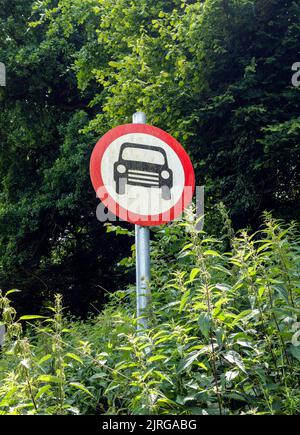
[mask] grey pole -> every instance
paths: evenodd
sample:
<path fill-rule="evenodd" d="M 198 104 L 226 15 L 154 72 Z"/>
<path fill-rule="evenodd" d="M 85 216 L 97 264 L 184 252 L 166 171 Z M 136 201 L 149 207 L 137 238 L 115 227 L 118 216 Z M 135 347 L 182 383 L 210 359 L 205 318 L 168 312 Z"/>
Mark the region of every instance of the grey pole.
<path fill-rule="evenodd" d="M 148 227 L 136 225 L 135 228 L 136 261 L 136 294 L 137 316 L 138 320 L 137 325 L 137 330 L 140 331 L 146 329 L 148 325 L 147 318 L 147 314 L 150 295 L 149 280 L 150 282 L 150 232 Z M 133 124 L 146 124 L 146 115 L 142 112 L 138 112 L 133 115 Z"/>

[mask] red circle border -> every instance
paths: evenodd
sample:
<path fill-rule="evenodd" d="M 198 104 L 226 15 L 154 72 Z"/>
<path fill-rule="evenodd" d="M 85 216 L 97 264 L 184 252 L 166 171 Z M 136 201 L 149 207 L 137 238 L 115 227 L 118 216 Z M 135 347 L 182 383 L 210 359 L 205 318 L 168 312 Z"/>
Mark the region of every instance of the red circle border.
<path fill-rule="evenodd" d="M 97 143 L 92 152 L 90 163 L 90 173 L 92 184 L 96 192 L 98 197 L 107 208 L 117 216 L 123 220 L 131 223 L 143 226 L 158 226 L 169 222 L 181 215 L 185 208 L 189 205 L 192 200 L 195 188 L 195 176 L 193 166 L 188 155 L 180 143 L 173 137 L 166 132 L 156 127 L 145 124 L 126 124 L 114 128 L 107 132 Z M 150 135 L 162 140 L 170 146 L 180 159 L 183 167 L 185 178 L 185 186 L 183 194 L 176 204 L 172 208 L 165 212 L 157 215 L 141 215 L 130 212 L 121 206 L 111 197 L 104 184 L 101 173 L 101 163 L 104 153 L 111 143 L 121 136 L 133 133 L 142 133 Z M 101 194 L 99 196 L 99 190 L 101 190 Z"/>

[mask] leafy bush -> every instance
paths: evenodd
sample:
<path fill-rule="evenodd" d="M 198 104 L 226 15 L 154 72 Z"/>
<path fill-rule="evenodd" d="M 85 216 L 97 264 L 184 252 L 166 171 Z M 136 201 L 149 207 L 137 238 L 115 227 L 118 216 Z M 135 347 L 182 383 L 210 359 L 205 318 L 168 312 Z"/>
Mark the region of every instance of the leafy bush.
<path fill-rule="evenodd" d="M 0 366 L 0 412 L 4 414 L 55 414 L 70 413 L 93 414 L 97 413 L 122 414 L 297 414 L 300 404 L 299 382 L 300 360 L 299 326 L 300 272 L 300 243 L 296 224 L 287 225 L 265 214 L 263 229 L 251 235 L 244 231 L 229 239 L 231 232 L 228 219 L 224 234 L 219 240 L 197 231 L 191 218 L 156 229 L 152 249 L 152 299 L 148 330 L 139 334 L 135 333 L 135 288 L 130 288 L 116 292 L 102 313 L 88 321 L 64 320 L 61 296 L 56 296 L 52 317 L 34 319 L 28 315 L 16 321 L 16 313 L 11 306 L 7 295 L 1 297 L 0 304 L 7 333 Z M 130 267 L 134 264 L 134 257 L 121 263 Z M 30 323 L 22 333 L 22 322 Z M 110 226 L 109 231 L 118 230 Z"/>

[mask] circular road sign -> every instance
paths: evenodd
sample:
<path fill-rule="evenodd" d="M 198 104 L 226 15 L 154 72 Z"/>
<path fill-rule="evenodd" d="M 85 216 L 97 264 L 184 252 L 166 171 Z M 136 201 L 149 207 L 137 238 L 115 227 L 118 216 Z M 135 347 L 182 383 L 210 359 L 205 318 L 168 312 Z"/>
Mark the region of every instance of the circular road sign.
<path fill-rule="evenodd" d="M 154 226 L 164 224 L 177 218 L 191 202 L 195 186 L 195 177 L 193 167 L 189 157 L 186 152 L 177 140 L 164 131 L 153 126 L 141 124 L 125 124 L 111 130 L 100 139 L 93 150 L 90 163 L 90 173 L 93 186 L 99 198 L 108 210 L 125 221 L 142 226 Z"/>

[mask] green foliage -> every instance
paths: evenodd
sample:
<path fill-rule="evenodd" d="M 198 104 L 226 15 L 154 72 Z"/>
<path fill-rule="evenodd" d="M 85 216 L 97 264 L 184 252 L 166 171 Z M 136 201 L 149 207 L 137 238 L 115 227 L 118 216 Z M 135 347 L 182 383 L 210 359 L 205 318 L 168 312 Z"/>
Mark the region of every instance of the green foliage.
<path fill-rule="evenodd" d="M 87 129 L 102 134 L 109 128 L 129 120 L 137 109 L 146 111 L 150 123 L 163 127 L 180 139 L 193 157 L 199 185 L 206 184 L 208 206 L 217 200 L 223 201 L 230 210 L 237 228 L 257 224 L 260 214 L 266 209 L 288 218 L 299 216 L 299 135 L 299 90 L 291 85 L 291 69 L 298 49 L 300 12 L 298 2 L 251 0 L 160 1 L 154 0 L 93 0 L 82 2 L 75 0 L 58 0 L 58 6 L 51 10 L 48 2 L 38 2 L 43 22 L 48 21 L 50 32 L 62 30 L 68 38 L 77 31 L 69 29 L 78 21 L 78 10 L 82 11 L 82 22 L 87 19 L 95 28 L 97 40 L 88 41 L 76 52 L 74 65 L 80 89 L 86 89 L 96 81 L 98 85 L 91 102 L 100 112 L 92 119 Z"/>
<path fill-rule="evenodd" d="M 105 228 L 98 223 L 95 215 L 97 203 L 89 177 L 89 158 L 97 136 L 89 133 L 84 135 L 79 133 L 89 122 L 91 111 L 87 105 L 93 95 L 88 92 L 80 93 L 77 88 L 76 77 L 72 68 L 74 52 L 82 46 L 84 35 L 78 34 L 66 39 L 60 31 L 50 32 L 44 24 L 36 27 L 29 26 L 35 15 L 32 11 L 33 0 L 0 0 L 0 59 L 7 67 L 7 86 L 0 90 L 0 286 L 5 290 L 15 287 L 22 289 L 21 293 L 13 296 L 19 313 L 27 313 L 29 309 L 36 313 L 42 306 L 46 306 L 58 289 L 64 296 L 65 303 L 74 314 L 83 315 L 92 308 L 90 304 L 100 306 L 104 299 L 104 291 L 98 285 L 110 290 L 115 288 L 118 278 L 112 272 L 116 263 L 127 251 L 127 240 L 120 240 L 118 244 L 120 254 L 116 253 L 113 236 L 105 251 L 103 247 L 107 237 Z"/>
<path fill-rule="evenodd" d="M 226 251 L 227 239 L 220 241 L 202 232 L 197 232 L 190 218 L 156 230 L 155 238 L 152 242 L 152 258 L 153 270 L 151 284 L 152 298 L 149 329 L 139 334 L 135 332 L 135 289 L 117 292 L 100 315 L 85 322 L 62 319 L 61 297 L 57 296 L 52 317 L 45 319 L 26 317 L 18 321 L 6 295 L 1 297 L 1 307 L 7 334 L 0 366 L 0 409 L 3 414 L 103 413 L 118 414 L 297 414 L 300 402 L 299 389 L 300 356 L 297 336 L 300 311 L 299 234 L 296 224 L 286 225 L 266 214 L 262 229 L 253 235 L 243 231 L 232 238 L 230 252 Z M 31 323 L 23 334 L 19 322 Z"/>
<path fill-rule="evenodd" d="M 0 309 L 7 332 L 0 360 L 0 414 L 128 413 L 221 414 L 296 414 L 300 407 L 298 326 L 299 318 L 299 236 L 296 224 L 286 225 L 265 214 L 264 227 L 253 235 L 244 231 L 235 236 L 232 227 L 257 226 L 259 216 L 265 208 L 285 217 L 299 217 L 299 89 L 291 86 L 291 67 L 299 50 L 299 6 L 297 2 L 253 0 L 40 0 L 0 0 L 0 60 L 7 65 L 7 87 L 0 89 L 0 281 L 3 288 L 21 288 L 0 296 Z M 130 252 L 128 241 L 133 232 L 123 227 L 99 225 L 95 217 L 96 200 L 88 176 L 89 155 L 97 137 L 115 125 L 129 121 L 136 110 L 147 111 L 149 122 L 166 129 L 181 141 L 193 158 L 199 184 L 206 184 L 206 229 L 214 228 L 219 240 L 195 230 L 192 219 L 153 229 L 152 254 L 152 309 L 149 329 L 140 335 L 136 334 L 134 288 L 126 288 L 134 274 L 134 247 L 131 257 L 120 259 Z M 68 309 L 79 314 L 104 301 L 103 290 L 115 288 L 120 287 L 100 315 L 83 322 L 63 316 L 62 297 L 57 296 L 53 307 L 48 307 L 54 291 L 59 290 Z M 8 298 L 13 298 L 22 309 L 19 320 Z M 217 209 L 212 207 L 218 199 L 224 201 Z"/>
<path fill-rule="evenodd" d="M 33 303 L 36 311 L 48 302 L 58 288 L 64 295 L 66 304 L 74 314 L 84 314 L 93 305 L 100 306 L 105 299 L 103 289 L 114 290 L 124 281 L 124 276 L 117 272 L 116 265 L 128 251 L 128 237 L 107 239 L 104 226 L 97 222 L 94 213 L 97 203 L 88 175 L 88 163 L 93 145 L 99 136 L 115 125 L 130 122 L 133 111 L 144 110 L 147 114 L 149 122 L 165 129 L 180 140 L 193 159 L 198 185 L 206 185 L 206 225 L 208 231 L 218 232 L 219 224 L 213 204 L 221 201 L 226 205 L 235 228 L 258 227 L 259 217 L 264 210 L 272 210 L 275 216 L 291 219 L 299 216 L 299 89 L 291 85 L 292 65 L 299 50 L 299 5 L 296 1 L 231 0 L 0 0 L 0 59 L 7 67 L 7 87 L 0 90 L 0 284 L 5 290 L 16 286 L 24 291 L 14 297 L 19 310 L 27 311 Z"/>

